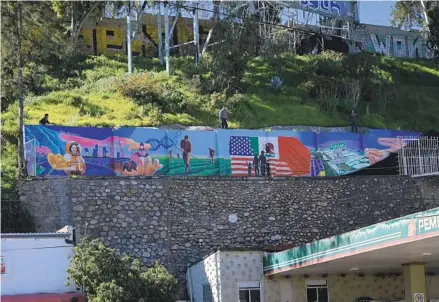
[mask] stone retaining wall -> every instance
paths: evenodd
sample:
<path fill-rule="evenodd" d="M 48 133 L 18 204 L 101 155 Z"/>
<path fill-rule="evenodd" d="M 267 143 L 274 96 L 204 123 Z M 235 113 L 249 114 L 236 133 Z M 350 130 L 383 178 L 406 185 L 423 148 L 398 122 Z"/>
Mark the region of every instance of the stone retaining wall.
<path fill-rule="evenodd" d="M 220 178 L 146 178 L 35 179 L 23 182 L 20 187 L 21 200 L 29 209 L 35 220 L 39 231 L 52 232 L 67 224 L 77 227 L 80 233 L 102 238 L 104 243 L 118 249 L 122 253 L 141 258 L 146 265 L 150 265 L 156 260 L 162 261 L 184 285 L 186 267 L 219 247 L 259 247 L 278 245 L 298 245 L 404 215 L 439 206 L 439 182 L 437 178 L 423 179 L 390 176 L 322 178 L 302 178 L 287 180 L 255 180 Z"/>

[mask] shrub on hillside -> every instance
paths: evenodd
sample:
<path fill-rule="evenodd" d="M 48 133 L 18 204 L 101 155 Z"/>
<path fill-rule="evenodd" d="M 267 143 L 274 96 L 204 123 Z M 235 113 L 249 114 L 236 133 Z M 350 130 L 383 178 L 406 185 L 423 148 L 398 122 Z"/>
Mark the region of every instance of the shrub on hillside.
<path fill-rule="evenodd" d="M 156 106 L 165 113 L 169 112 L 174 113 L 181 111 L 185 111 L 190 102 L 174 83 L 172 83 L 165 73 L 156 74 L 147 72 L 145 73 L 134 74 L 121 81 L 117 87 L 117 90 L 124 96 L 132 99 L 139 105 L 151 104 Z"/>
<path fill-rule="evenodd" d="M 122 257 L 117 254 L 115 250 L 105 246 L 98 239 L 92 240 L 85 238 L 75 248 L 75 253 L 70 268 L 68 269 L 69 277 L 77 286 L 84 287 L 90 300 L 97 302 L 115 302 L 136 301 L 153 299 L 166 302 L 172 300 L 177 288 L 177 281 L 163 266 L 157 263 L 153 267 L 142 273 L 140 269 L 140 261 L 126 256 Z"/>

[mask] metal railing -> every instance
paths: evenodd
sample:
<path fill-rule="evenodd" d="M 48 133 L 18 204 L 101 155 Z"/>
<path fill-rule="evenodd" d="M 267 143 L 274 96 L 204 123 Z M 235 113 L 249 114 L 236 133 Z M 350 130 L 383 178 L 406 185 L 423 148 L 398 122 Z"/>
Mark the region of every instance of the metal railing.
<path fill-rule="evenodd" d="M 416 137 L 412 138 L 400 138 L 400 148 L 398 152 L 399 171 L 400 175 L 419 176 L 439 175 L 439 138 L 425 137 Z"/>

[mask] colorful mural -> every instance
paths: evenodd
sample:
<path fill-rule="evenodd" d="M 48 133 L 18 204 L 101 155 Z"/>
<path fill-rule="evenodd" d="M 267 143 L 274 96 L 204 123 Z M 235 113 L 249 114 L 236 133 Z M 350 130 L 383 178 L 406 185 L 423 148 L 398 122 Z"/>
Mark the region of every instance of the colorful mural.
<path fill-rule="evenodd" d="M 155 175 L 182 176 L 262 176 L 269 175 L 276 177 L 319 176 L 337 176 L 352 173 L 384 159 L 402 147 L 399 137 L 420 135 L 418 133 L 386 130 L 369 130 L 363 135 L 347 132 L 319 132 L 283 130 L 268 131 L 260 130 L 226 130 L 204 131 L 169 130 L 146 128 L 108 128 L 29 125 L 25 127 L 26 155 L 29 175 L 46 177 L 79 175 L 92 176 L 151 176 Z"/>

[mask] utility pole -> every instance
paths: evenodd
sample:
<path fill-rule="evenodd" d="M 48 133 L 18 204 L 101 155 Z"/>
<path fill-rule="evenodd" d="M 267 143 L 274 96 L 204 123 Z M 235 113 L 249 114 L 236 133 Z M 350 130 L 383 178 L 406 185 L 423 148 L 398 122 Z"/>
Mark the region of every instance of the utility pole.
<path fill-rule="evenodd" d="M 164 10 L 165 34 L 165 46 L 166 60 L 165 58 L 166 64 L 166 70 L 169 76 L 170 74 L 170 50 L 169 31 L 169 16 L 168 9 L 169 3 L 165 2 L 164 5 Z"/>
<path fill-rule="evenodd" d="M 26 166 L 25 154 L 24 145 L 24 110 L 23 87 L 23 76 L 22 71 L 23 67 L 22 44 L 22 32 L 23 28 L 22 21 L 23 17 L 22 12 L 22 8 L 23 2 L 17 2 L 18 7 L 16 11 L 18 19 L 16 32 L 18 40 L 17 46 L 18 58 L 18 91 L 19 113 L 19 143 L 18 141 L 19 149 L 19 177 L 25 177 L 27 173 Z"/>
<path fill-rule="evenodd" d="M 197 7 L 198 5 L 196 2 L 196 7 L 194 10 L 193 15 L 194 13 L 193 20 L 193 29 L 194 43 L 196 50 L 195 61 L 195 65 L 198 65 L 199 61 L 200 52 L 199 33 L 199 26 L 198 11 Z"/>
<path fill-rule="evenodd" d="M 158 9 L 157 16 L 157 32 L 158 40 L 157 38 L 158 50 L 158 54 L 160 63 L 162 66 L 164 62 L 163 57 L 163 50 L 162 31 L 162 21 L 161 8 L 161 4 L 159 1 L 157 4 L 157 11 Z"/>
<path fill-rule="evenodd" d="M 132 72 L 132 59 L 131 40 L 131 22 L 130 18 L 131 12 L 131 0 L 129 0 L 128 3 L 127 23 L 127 35 L 126 33 L 127 39 L 127 45 L 128 63 L 128 73 L 131 74 Z"/>

